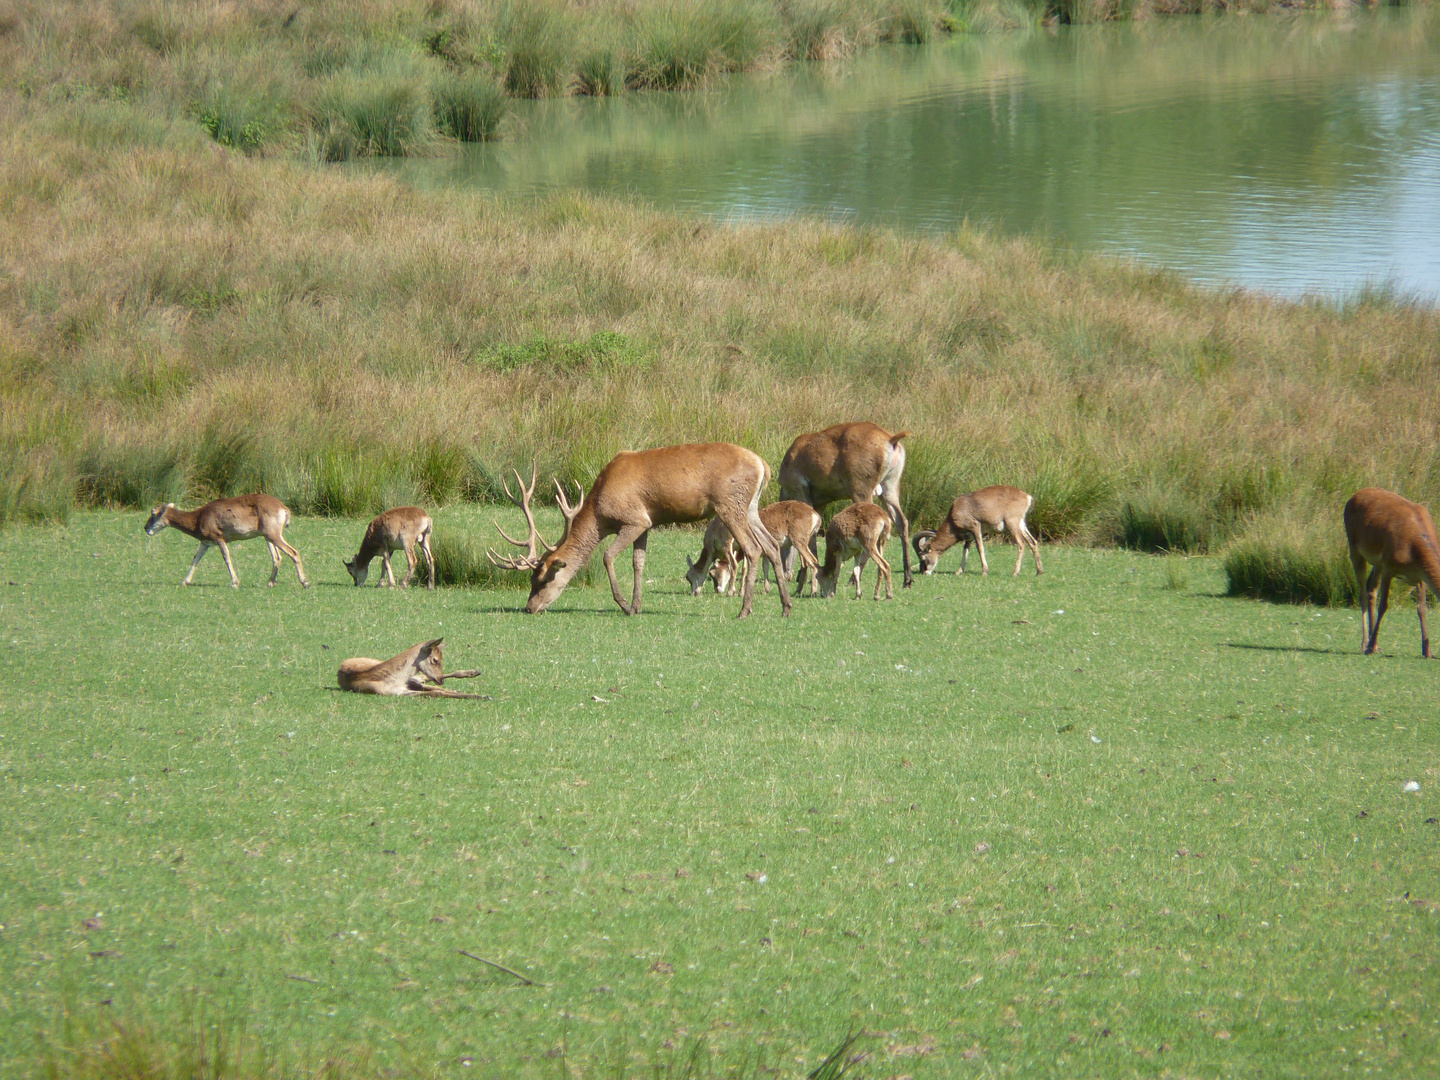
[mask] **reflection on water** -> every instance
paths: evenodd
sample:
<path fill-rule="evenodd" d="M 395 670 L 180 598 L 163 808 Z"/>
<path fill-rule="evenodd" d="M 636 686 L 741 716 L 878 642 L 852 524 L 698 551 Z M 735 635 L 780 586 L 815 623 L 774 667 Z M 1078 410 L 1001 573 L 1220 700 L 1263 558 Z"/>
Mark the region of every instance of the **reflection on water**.
<path fill-rule="evenodd" d="M 1371 13 L 1210 19 L 1195 18 L 960 39 L 927 48 L 883 48 L 847 63 L 732 81 L 713 93 L 522 103 L 509 139 L 447 160 L 388 165 L 419 183 L 467 183 L 518 196 L 574 189 L 633 195 L 659 205 L 731 218 L 807 214 L 927 229 L 949 229 L 969 217 L 1009 232 L 1049 234 L 1084 249 L 1117 252 L 1174 268 L 1207 282 L 1230 282 L 1284 294 L 1348 291 L 1370 282 L 1391 282 L 1403 291 L 1440 297 L 1440 13 L 1394 9 Z"/>

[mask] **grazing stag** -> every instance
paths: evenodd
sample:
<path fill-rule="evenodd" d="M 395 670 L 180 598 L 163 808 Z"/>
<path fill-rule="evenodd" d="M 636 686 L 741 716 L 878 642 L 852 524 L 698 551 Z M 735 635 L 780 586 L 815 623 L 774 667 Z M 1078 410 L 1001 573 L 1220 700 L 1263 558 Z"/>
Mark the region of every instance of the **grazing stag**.
<path fill-rule="evenodd" d="M 269 586 L 275 585 L 280 567 L 281 551 L 293 560 L 301 586 L 309 587 L 299 553 L 283 538 L 282 531 L 292 520 L 291 511 L 279 500 L 262 492 L 215 500 L 194 511 L 179 511 L 172 502 L 153 510 L 143 530 L 150 537 L 171 526 L 201 542 L 182 585 L 189 585 L 200 561 L 212 546 L 218 546 L 230 575 L 232 587 L 240 588 L 229 549 L 231 543 L 262 536 L 267 540 L 273 565 Z"/>
<path fill-rule="evenodd" d="M 840 568 L 848 559 L 855 558 L 855 565 L 852 576 L 856 592 L 856 600 L 860 598 L 863 569 L 867 559 L 873 559 L 878 567 L 874 599 L 878 600 L 882 578 L 886 589 L 886 599 L 893 599 L 890 565 L 882 553 L 891 535 L 891 521 L 887 512 L 871 503 L 855 503 L 835 516 L 826 531 L 826 560 L 818 575 L 820 596 L 827 597 L 835 596 Z"/>
<path fill-rule="evenodd" d="M 941 555 L 952 546 L 963 541 L 961 562 L 956 574 L 963 574 L 972 542 L 978 548 L 982 565 L 982 575 L 989 573 L 983 538 L 985 533 L 1000 534 L 1008 529 L 1019 548 L 1013 576 L 1019 575 L 1026 547 L 1033 549 L 1037 576 L 1043 572 L 1038 541 L 1028 530 L 1025 519 L 1035 500 L 1027 493 L 1012 486 L 993 486 L 957 497 L 939 529 L 918 531 L 913 542 L 923 574 L 932 575 Z"/>
<path fill-rule="evenodd" d="M 789 560 L 788 550 L 794 549 L 810 573 L 811 594 L 815 591 L 814 575 L 819 569 L 818 561 L 810 550 L 811 541 L 819 530 L 822 520 L 820 514 L 807 504 L 796 500 L 785 500 L 762 508 L 759 513 L 761 521 L 779 545 L 783 559 Z M 720 518 L 712 520 L 705 533 L 700 560 L 692 563 L 687 556 L 688 568 L 686 578 L 694 595 L 699 595 L 708 574 L 721 594 L 732 595 L 739 570 L 739 562 L 728 530 Z M 770 562 L 767 558 L 761 572 L 765 593 L 769 591 Z M 776 573 L 777 584 L 784 581 L 778 567 Z"/>
<path fill-rule="evenodd" d="M 475 699 L 481 696 L 444 689 L 443 680 L 478 677 L 482 672 L 474 669 L 442 674 L 442 638 L 419 643 L 386 661 L 360 657 L 344 660 L 337 672 L 338 685 L 342 691 L 389 696 L 419 696 Z"/>
<path fill-rule="evenodd" d="M 389 556 L 393 552 L 402 549 L 407 561 L 407 571 L 399 587 L 407 588 L 418 564 L 415 548 L 419 547 L 425 558 L 428 570 L 428 589 L 435 590 L 435 563 L 430 544 L 433 521 L 420 507 L 406 506 L 385 511 L 372 521 L 365 532 L 359 551 L 354 559 L 345 561 L 344 565 L 358 588 L 365 584 L 371 562 L 377 555 L 382 558 L 383 573 L 377 581 L 377 586 L 387 582 L 392 588 L 396 584 Z"/>
<path fill-rule="evenodd" d="M 1356 492 L 1346 504 L 1343 514 L 1351 561 L 1359 584 L 1364 618 L 1362 625 L 1362 649 L 1367 655 L 1376 651 L 1380 623 L 1387 609 L 1391 580 L 1396 576 L 1417 587 L 1422 657 L 1431 658 L 1426 619 L 1426 587 L 1440 595 L 1440 543 L 1434 523 L 1426 507 L 1385 490 L 1369 487 Z M 1372 567 L 1367 579 L 1365 569 L 1367 561 Z M 1378 610 L 1375 603 L 1378 584 Z"/>
<path fill-rule="evenodd" d="M 555 481 L 566 529 L 554 547 L 540 539 L 530 506 L 536 476 L 527 489 L 516 473 L 522 497 L 509 496 L 521 506 L 529 526 L 529 539 L 523 543 L 501 533 L 509 543 L 529 549 L 525 556 L 502 558 L 492 551 L 488 556 L 497 567 L 532 570 L 532 584 L 526 612 L 544 612 L 608 536 L 617 537 L 604 552 L 604 564 L 616 603 L 627 616 L 640 612 L 644 564 L 649 531 L 657 526 L 720 518 L 749 563 L 744 580 L 740 618 L 748 617 L 753 605 L 753 587 L 760 556 L 780 559 L 779 548 L 759 518 L 758 503 L 769 476 L 768 465 L 754 452 L 729 443 L 687 444 L 619 454 L 601 470 L 589 491 L 572 508 L 559 482 Z M 628 544 L 633 544 L 634 585 L 630 603 L 622 595 L 614 573 L 615 557 Z M 790 615 L 791 604 L 788 589 L 781 587 L 782 615 Z"/>
<path fill-rule="evenodd" d="M 829 503 L 847 498 L 862 504 L 872 503 L 877 496 L 900 528 L 903 550 L 904 587 L 913 585 L 909 551 L 910 538 L 909 523 L 900 506 L 899 485 L 907 456 L 901 442 L 909 432 L 891 434 L 871 422 L 838 424 L 819 432 L 797 436 L 785 455 L 779 471 L 780 499 L 799 499 L 823 513 Z"/>

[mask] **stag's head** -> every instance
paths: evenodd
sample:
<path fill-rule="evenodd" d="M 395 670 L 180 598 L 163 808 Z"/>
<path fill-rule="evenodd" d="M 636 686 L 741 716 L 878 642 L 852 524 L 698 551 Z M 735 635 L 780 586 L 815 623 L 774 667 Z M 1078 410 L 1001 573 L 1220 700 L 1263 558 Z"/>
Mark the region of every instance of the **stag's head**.
<path fill-rule="evenodd" d="M 551 546 L 539 535 L 530 505 L 536 480 L 536 473 L 532 464 L 532 479 L 528 488 L 516 471 L 521 497 L 517 499 L 505 483 L 506 494 L 523 509 L 529 528 L 529 538 L 523 542 L 510 537 L 496 524 L 497 531 L 510 543 L 528 551 L 525 556 L 502 557 L 492 550 L 489 554 L 490 561 L 497 566 L 508 569 L 528 569 L 532 572 L 531 591 L 526 606 L 527 613 L 535 614 L 544 611 L 559 595 L 580 568 L 579 564 L 571 566 L 563 554 L 575 519 L 584 504 L 584 492 L 572 508 L 559 481 L 555 481 L 557 500 L 566 523 L 564 532 L 558 545 Z"/>
<path fill-rule="evenodd" d="M 151 513 L 144 528 L 145 533 L 152 537 L 169 525 L 168 511 L 175 509 L 175 504 L 168 503 L 154 509 Z"/>
<path fill-rule="evenodd" d="M 912 544 L 918 556 L 921 572 L 926 575 L 933 575 L 939 556 L 931 550 L 932 543 L 937 534 L 936 530 L 922 530 L 912 535 Z"/>

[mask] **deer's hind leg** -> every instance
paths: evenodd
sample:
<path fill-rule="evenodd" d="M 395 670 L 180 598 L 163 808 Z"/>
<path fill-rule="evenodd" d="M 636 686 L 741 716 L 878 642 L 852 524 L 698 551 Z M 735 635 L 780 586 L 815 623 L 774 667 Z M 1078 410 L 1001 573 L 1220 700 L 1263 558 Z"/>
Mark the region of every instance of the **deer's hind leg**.
<path fill-rule="evenodd" d="M 229 546 L 222 536 L 216 543 L 221 553 L 231 578 L 232 588 L 239 589 L 238 577 L 234 568 Z M 273 575 L 270 583 L 273 587 L 274 581 Z"/>
<path fill-rule="evenodd" d="M 435 580 L 435 562 L 430 543 L 430 533 L 426 532 L 420 539 L 420 546 L 426 561 L 428 572 L 428 589 L 433 591 L 436 587 Z"/>
<path fill-rule="evenodd" d="M 265 534 L 266 540 L 293 560 L 297 571 L 297 575 L 302 587 L 308 588 L 310 584 L 305 574 L 302 561 L 298 551 L 285 540 L 279 529 L 275 529 Z"/>
<path fill-rule="evenodd" d="M 1425 582 L 1422 578 L 1417 587 L 1417 612 L 1420 624 L 1422 647 L 1422 658 L 1431 659 L 1431 653 L 1426 622 L 1427 596 L 1427 587 Z"/>
<path fill-rule="evenodd" d="M 272 561 L 272 574 L 268 583 L 269 587 L 273 587 L 276 583 L 281 564 L 279 549 L 274 544 L 267 541 L 268 548 Z"/>

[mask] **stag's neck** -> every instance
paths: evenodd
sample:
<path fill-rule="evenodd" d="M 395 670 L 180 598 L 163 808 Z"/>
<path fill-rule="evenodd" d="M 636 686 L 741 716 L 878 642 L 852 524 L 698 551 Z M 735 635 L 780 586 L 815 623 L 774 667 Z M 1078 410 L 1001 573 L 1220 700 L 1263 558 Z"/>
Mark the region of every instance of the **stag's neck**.
<path fill-rule="evenodd" d="M 587 503 L 581 507 L 563 538 L 557 546 L 556 553 L 567 565 L 578 569 L 586 565 L 603 538 L 598 521 L 591 506 Z"/>

